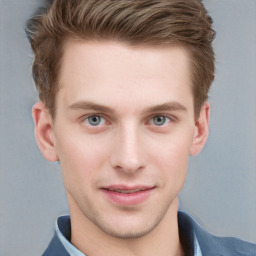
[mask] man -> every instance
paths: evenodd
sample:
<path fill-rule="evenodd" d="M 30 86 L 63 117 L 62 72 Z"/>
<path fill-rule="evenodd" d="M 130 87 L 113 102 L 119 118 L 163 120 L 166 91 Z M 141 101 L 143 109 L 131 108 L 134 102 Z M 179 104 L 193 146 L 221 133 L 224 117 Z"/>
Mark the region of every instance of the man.
<path fill-rule="evenodd" d="M 29 21 L 27 30 L 35 57 L 33 65 L 33 73 L 40 100 L 33 108 L 36 140 L 42 153 L 47 160 L 60 162 L 70 212 L 70 216 L 61 217 L 57 220 L 56 233 L 44 255 L 140 255 L 256 255 L 256 245 L 232 238 L 216 238 L 205 231 L 187 214 L 178 210 L 178 195 L 182 188 L 185 180 L 189 155 L 197 155 L 202 149 L 208 136 L 210 107 L 206 97 L 214 77 L 214 55 L 212 47 L 214 32 L 211 26 L 211 20 L 200 0 L 142 0 L 138 1 L 130 0 L 55 0 L 47 10 Z"/>

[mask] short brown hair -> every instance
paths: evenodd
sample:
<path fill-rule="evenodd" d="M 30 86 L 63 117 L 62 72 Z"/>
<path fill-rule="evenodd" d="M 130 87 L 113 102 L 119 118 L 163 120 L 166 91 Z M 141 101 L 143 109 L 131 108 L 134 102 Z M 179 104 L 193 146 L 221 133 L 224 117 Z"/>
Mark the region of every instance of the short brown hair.
<path fill-rule="evenodd" d="M 105 40 L 112 39 L 126 42 L 134 45 L 141 44 L 155 45 L 159 46 L 164 45 L 183 45 L 189 50 L 191 57 L 193 77 L 193 91 L 195 115 L 199 114 L 202 105 L 207 99 L 210 86 L 214 78 L 214 55 L 212 44 L 215 34 L 212 28 L 212 19 L 208 14 L 200 0 L 54 0 L 50 6 L 36 15 L 27 22 L 27 33 L 35 56 L 33 64 L 33 77 L 39 93 L 39 97 L 49 110 L 53 117 L 55 112 L 55 97 L 58 90 L 58 75 L 61 63 L 64 42 L 69 38 L 80 38 L 86 40 Z"/>

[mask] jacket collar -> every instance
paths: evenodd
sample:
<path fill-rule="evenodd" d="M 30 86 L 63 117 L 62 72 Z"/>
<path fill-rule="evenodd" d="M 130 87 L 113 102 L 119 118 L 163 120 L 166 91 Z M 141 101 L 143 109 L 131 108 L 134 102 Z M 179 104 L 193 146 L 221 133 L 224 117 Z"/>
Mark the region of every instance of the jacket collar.
<path fill-rule="evenodd" d="M 256 245 L 234 238 L 222 238 L 214 236 L 202 229 L 202 227 L 189 215 L 183 211 L 178 211 L 178 217 L 179 231 L 182 243 L 189 248 L 188 251 L 191 252 L 186 255 L 194 255 L 195 247 L 195 238 L 198 243 L 200 250 L 201 248 L 202 255 L 213 256 L 220 255 L 231 256 L 251 256 L 256 255 Z M 64 247 L 59 238 L 56 232 L 43 256 L 70 256 Z M 58 218 L 57 223 L 60 231 L 67 240 L 70 241 L 71 233 L 70 216 L 63 216 Z"/>

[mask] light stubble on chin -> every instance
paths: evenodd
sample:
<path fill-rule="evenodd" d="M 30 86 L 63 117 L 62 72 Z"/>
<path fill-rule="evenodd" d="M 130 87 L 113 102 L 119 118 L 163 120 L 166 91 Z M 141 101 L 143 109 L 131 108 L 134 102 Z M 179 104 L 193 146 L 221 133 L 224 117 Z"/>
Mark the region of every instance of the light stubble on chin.
<path fill-rule="evenodd" d="M 140 228 L 141 229 L 136 231 L 131 230 L 127 231 L 122 231 L 121 228 L 118 230 L 112 226 L 111 225 L 108 220 L 104 220 L 104 217 L 100 216 L 91 208 L 90 211 L 83 212 L 84 216 L 98 228 L 106 234 L 114 238 L 116 238 L 124 240 L 129 240 L 141 238 L 149 234 L 150 233 L 158 226 L 165 216 L 168 209 L 165 211 L 160 212 L 156 215 L 154 220 L 151 219 L 150 223 L 146 223 Z M 115 223 L 115 218 L 113 215 L 113 220 L 111 220 L 111 223 Z M 127 214 L 129 214 L 129 210 L 127 210 Z M 156 213 L 151 213 L 154 214 Z"/>

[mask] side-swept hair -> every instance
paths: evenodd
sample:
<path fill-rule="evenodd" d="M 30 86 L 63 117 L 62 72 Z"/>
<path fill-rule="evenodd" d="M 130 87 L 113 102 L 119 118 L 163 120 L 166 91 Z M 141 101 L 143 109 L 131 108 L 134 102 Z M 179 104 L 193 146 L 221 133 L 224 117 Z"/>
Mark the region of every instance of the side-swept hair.
<path fill-rule="evenodd" d="M 58 75 L 61 64 L 64 43 L 69 38 L 78 38 L 86 40 L 116 40 L 133 45 L 147 45 L 166 46 L 181 45 L 188 49 L 191 57 L 192 77 L 195 115 L 197 116 L 203 103 L 207 100 L 210 86 L 214 78 L 214 55 L 212 44 L 215 34 L 212 28 L 212 20 L 200 0 L 54 0 L 46 9 L 42 10 L 28 21 L 26 31 L 32 47 L 35 56 L 33 64 L 33 77 L 39 93 L 39 97 L 49 110 L 53 117 L 55 112 L 55 97 L 58 90 Z"/>

